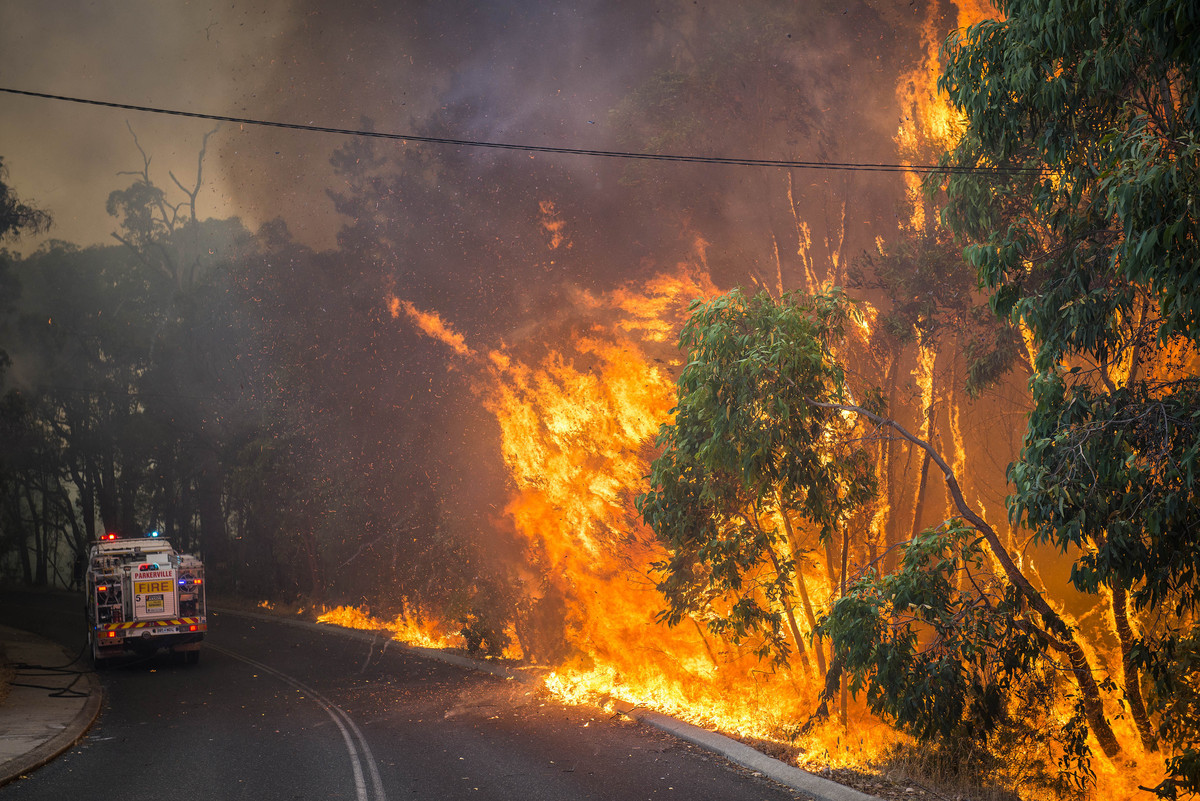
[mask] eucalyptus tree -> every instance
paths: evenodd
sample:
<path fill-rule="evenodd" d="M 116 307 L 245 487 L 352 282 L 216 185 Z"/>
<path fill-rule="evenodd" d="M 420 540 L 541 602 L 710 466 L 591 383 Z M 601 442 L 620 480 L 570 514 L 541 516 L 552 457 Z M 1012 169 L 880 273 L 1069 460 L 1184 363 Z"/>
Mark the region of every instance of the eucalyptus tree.
<path fill-rule="evenodd" d="M 874 492 L 874 479 L 866 448 L 842 447 L 855 428 L 840 412 L 814 404 L 851 401 L 842 366 L 834 354 L 853 309 L 838 291 L 823 295 L 789 294 L 777 302 L 764 292 L 749 298 L 737 290 L 706 303 L 695 302 L 679 337 L 687 362 L 678 380 L 678 399 L 671 423 L 663 425 L 657 442 L 663 452 L 652 462 L 648 491 L 636 500 L 638 511 L 668 549 L 658 586 L 669 606 L 659 617 L 672 626 L 689 617 L 703 622 L 710 631 L 735 641 L 756 640 L 759 654 L 786 665 L 793 649 L 803 652 L 807 635 L 802 635 L 793 610 L 803 605 L 811 618 L 794 521 L 810 525 L 824 542 L 841 533 Z"/>
<path fill-rule="evenodd" d="M 1193 678 L 1200 654 L 1200 507 L 1197 492 L 1200 302 L 1200 7 L 1183 0 L 1128 2 L 1015 0 L 998 4 L 1004 21 L 986 21 L 948 39 L 942 87 L 965 119 L 964 137 L 948 157 L 946 222 L 971 241 L 966 253 L 992 297 L 995 310 L 1025 328 L 1035 345 L 1032 411 L 1021 456 L 1010 468 L 1012 518 L 1032 530 L 1036 539 L 1075 555 L 1070 581 L 1083 592 L 1102 593 L 1111 605 L 1120 648 L 1118 680 L 1145 749 L 1167 745 L 1167 778 L 1154 789 L 1163 797 L 1200 789 L 1200 694 Z"/>
<path fill-rule="evenodd" d="M 197 157 L 195 177 L 186 183 L 172 172 L 167 174 L 175 189 L 164 189 L 153 179 L 150 157 L 134 133 L 133 140 L 142 162 L 139 168 L 120 173 L 133 178 L 127 187 L 110 192 L 106 208 L 118 223 L 113 236 L 123 246 L 118 249 L 141 284 L 128 300 L 139 305 L 142 334 L 132 348 L 143 366 L 129 390 L 137 399 L 136 413 L 158 436 L 143 455 L 144 465 L 132 469 L 153 493 L 139 524 L 158 523 L 185 548 L 201 541 L 217 564 L 228 554 L 227 477 L 232 439 L 253 436 L 242 430 L 250 423 L 240 389 L 246 377 L 237 360 L 245 330 L 228 290 L 230 265 L 257 252 L 258 244 L 238 219 L 202 220 L 200 198 L 208 142 L 215 130 L 205 133 Z"/>
<path fill-rule="evenodd" d="M 855 364 L 859 375 L 878 375 L 890 419 L 912 422 L 929 432 L 930 441 L 945 451 L 964 447 L 962 431 L 966 422 L 953 429 L 950 422 L 985 415 L 997 407 L 996 399 L 981 397 L 1020 362 L 1023 350 L 1016 327 L 995 317 L 959 247 L 944 228 L 899 232 L 894 240 L 864 254 L 848 269 L 848 289 L 871 299 L 878 310 L 871 328 L 867 362 Z M 929 503 L 932 460 L 928 451 L 921 455 L 919 467 L 912 464 L 912 450 L 888 436 L 880 439 L 877 461 L 888 513 L 884 526 L 888 550 L 883 557 L 885 570 L 896 566 L 896 546 L 917 534 L 936 512 L 939 521 L 943 511 Z M 926 385 L 907 393 L 902 383 L 911 369 L 916 376 L 921 355 L 927 357 Z M 924 407 L 909 410 L 910 404 Z M 942 436 L 949 427 L 950 437 Z M 986 480 L 973 474 L 973 480 Z"/>
<path fill-rule="evenodd" d="M 638 509 L 667 549 L 658 586 L 668 605 L 659 618 L 672 626 L 690 617 L 735 642 L 758 642 L 758 654 L 785 665 L 805 640 L 791 612 L 801 586 L 791 521 L 800 521 L 826 540 L 863 524 L 875 501 L 873 439 L 888 437 L 927 456 L 944 479 L 957 516 L 900 544 L 899 570 L 881 575 L 876 564 L 857 570 L 810 633 L 829 640 L 833 653 L 817 712 L 821 716 L 840 685 L 856 691 L 866 688 L 868 707 L 923 740 L 961 749 L 967 742 L 1050 740 L 1067 776 L 1085 776 L 1089 768 L 1084 740 L 1090 728 L 1104 743 L 1115 742 L 1089 658 L 1060 613 L 1037 591 L 937 449 L 888 416 L 879 393 L 850 386 L 844 364 L 856 356 L 846 330 L 853 306 L 837 289 L 820 295 L 790 294 L 777 302 L 764 292 L 749 299 L 737 290 L 706 303 L 695 303 L 679 337 L 687 362 L 680 376 L 674 419 L 662 428 L 658 442 L 663 452 L 652 462 L 649 491 L 637 499 Z M 1065 723 L 1024 714 L 1061 695 L 1063 672 L 1076 689 L 1074 710 Z"/>
<path fill-rule="evenodd" d="M 52 221 L 47 213 L 20 200 L 14 189 L 8 183 L 8 173 L 2 157 L 0 157 L 0 241 L 16 237 L 23 233 L 36 233 L 46 230 Z"/>
<path fill-rule="evenodd" d="M 0 156 L 0 244 L 17 238 L 23 233 L 36 233 L 46 230 L 50 224 L 50 218 L 47 213 L 22 201 L 8 183 L 7 167 Z M 4 322 L 14 312 L 20 288 L 12 271 L 10 254 L 5 250 L 0 250 L 0 322 Z M 4 341 L 0 340 L 0 380 L 8 363 L 8 357 L 3 348 Z M 9 335 L 0 328 L 0 335 Z"/>
<path fill-rule="evenodd" d="M 232 388 L 238 381 L 235 353 L 238 335 L 221 283 L 224 266 L 254 246 L 238 221 L 196 220 L 198 185 L 182 188 L 186 201 L 174 204 L 150 179 L 149 157 L 142 151 L 143 165 L 132 185 L 112 193 L 109 208 L 119 219 L 118 244 L 85 248 L 52 240 L 11 266 L 23 286 L 21 302 L 10 317 L 8 336 L 25 388 L 25 435 L 39 435 L 46 467 L 35 498 L 43 498 L 38 515 L 27 511 L 26 518 L 48 519 L 48 500 L 73 550 L 82 554 L 100 526 L 131 536 L 160 526 L 184 549 L 196 545 L 192 522 L 198 518 L 212 544 L 220 544 L 224 523 L 221 453 L 235 418 Z"/>

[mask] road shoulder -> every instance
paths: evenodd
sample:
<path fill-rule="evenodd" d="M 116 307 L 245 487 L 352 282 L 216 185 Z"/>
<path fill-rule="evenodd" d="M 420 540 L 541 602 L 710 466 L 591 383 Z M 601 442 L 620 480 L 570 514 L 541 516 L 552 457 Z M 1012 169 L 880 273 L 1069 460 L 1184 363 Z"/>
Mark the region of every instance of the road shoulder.
<path fill-rule="evenodd" d="M 99 715 L 103 698 L 102 685 L 88 664 L 83 664 L 59 645 L 37 635 L 15 628 L 0 625 L 0 640 L 3 644 L 4 657 L 13 672 L 7 695 L 0 704 L 0 786 L 26 775 L 49 762 L 73 746 L 83 737 Z"/>

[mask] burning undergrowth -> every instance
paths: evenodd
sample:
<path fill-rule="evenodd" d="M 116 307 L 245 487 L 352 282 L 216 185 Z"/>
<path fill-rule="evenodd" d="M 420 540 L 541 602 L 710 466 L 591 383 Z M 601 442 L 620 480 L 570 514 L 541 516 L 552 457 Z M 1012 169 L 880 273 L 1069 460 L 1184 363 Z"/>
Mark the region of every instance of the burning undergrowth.
<path fill-rule="evenodd" d="M 519 558 L 505 567 L 515 601 L 504 620 L 494 609 L 457 615 L 405 613 L 388 624 L 349 608 L 336 609 L 321 619 L 357 627 L 392 629 L 398 639 L 424 646 L 462 648 L 490 656 L 517 658 L 547 671 L 545 686 L 561 699 L 610 706 L 617 703 L 650 707 L 737 735 L 799 761 L 825 766 L 859 765 L 897 735 L 881 724 L 864 721 L 850 737 L 839 720 L 799 737 L 799 724 L 810 716 L 819 681 L 808 656 L 789 668 L 773 667 L 759 659 L 760 644 L 749 639 L 735 645 L 715 634 L 699 616 L 669 628 L 658 620 L 664 605 L 654 565 L 667 555 L 662 545 L 642 522 L 632 502 L 644 485 L 660 427 L 671 419 L 680 360 L 676 337 L 693 301 L 718 294 L 703 266 L 703 243 L 697 243 L 694 261 L 644 281 L 604 292 L 571 290 L 558 311 L 522 328 L 504 342 L 488 349 L 470 341 L 439 315 L 393 294 L 383 300 L 397 324 L 411 326 L 444 346 L 446 361 L 468 377 L 474 396 L 498 424 L 501 457 L 508 474 L 508 498 L 502 514 L 523 546 Z M 815 563 L 804 567 L 820 604 L 834 592 Z"/>

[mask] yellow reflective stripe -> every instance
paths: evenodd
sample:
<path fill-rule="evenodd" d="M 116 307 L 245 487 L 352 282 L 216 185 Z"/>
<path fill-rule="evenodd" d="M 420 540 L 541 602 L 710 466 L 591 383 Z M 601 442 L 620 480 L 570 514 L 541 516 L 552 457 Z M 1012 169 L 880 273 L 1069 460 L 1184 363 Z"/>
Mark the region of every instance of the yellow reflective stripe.
<path fill-rule="evenodd" d="M 100 630 L 124 630 L 136 628 L 167 626 L 190 625 L 201 625 L 200 618 L 187 618 L 151 621 L 132 621 L 120 623 L 106 624 L 99 627 Z"/>

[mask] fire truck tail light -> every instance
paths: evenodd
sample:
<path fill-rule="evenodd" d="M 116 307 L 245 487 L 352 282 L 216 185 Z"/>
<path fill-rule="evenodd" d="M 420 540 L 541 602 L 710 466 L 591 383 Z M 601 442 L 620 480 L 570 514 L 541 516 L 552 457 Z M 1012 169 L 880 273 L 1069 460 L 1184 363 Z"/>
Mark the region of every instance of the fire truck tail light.
<path fill-rule="evenodd" d="M 189 627 L 189 631 L 193 632 L 198 630 L 198 626 L 195 624 L 191 624 Z"/>
<path fill-rule="evenodd" d="M 105 585 L 100 585 L 96 587 L 96 591 L 99 592 L 106 592 L 109 588 Z"/>
<path fill-rule="evenodd" d="M 109 631 L 105 633 L 106 638 L 115 638 L 117 633 L 113 631 Z"/>

